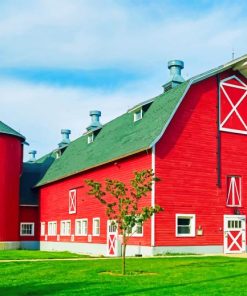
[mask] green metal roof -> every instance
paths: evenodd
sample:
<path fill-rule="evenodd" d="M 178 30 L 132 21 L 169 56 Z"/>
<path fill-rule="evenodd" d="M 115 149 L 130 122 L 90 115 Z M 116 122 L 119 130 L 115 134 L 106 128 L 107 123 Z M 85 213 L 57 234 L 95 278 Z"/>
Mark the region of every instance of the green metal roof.
<path fill-rule="evenodd" d="M 37 188 L 33 188 L 42 178 L 50 166 L 51 166 L 55 159 L 55 152 L 51 152 L 34 162 L 27 162 L 23 164 L 23 171 L 21 176 L 20 185 L 20 204 L 23 205 L 38 205 L 38 190 Z"/>
<path fill-rule="evenodd" d="M 176 87 L 164 93 L 159 96 L 149 100 L 132 108 L 126 113 L 103 126 L 97 135 L 93 143 L 87 144 L 87 135 L 82 136 L 74 141 L 70 143 L 68 147 L 59 159 L 56 159 L 36 186 L 41 186 L 103 164 L 118 159 L 149 149 L 156 143 L 157 143 L 162 136 L 191 85 L 231 68 L 239 72 L 247 78 L 247 54 L 225 64 L 205 72 L 196 76 Z M 147 109 L 142 119 L 136 122 L 133 121 L 133 111 L 141 105 L 145 105 L 143 109 Z M 149 108 L 145 107 L 149 104 L 151 104 Z"/>
<path fill-rule="evenodd" d="M 0 122 L 0 135 L 1 133 L 10 135 L 15 136 L 20 138 L 24 141 L 25 141 L 25 137 L 7 125 L 1 121 Z"/>
<path fill-rule="evenodd" d="M 55 160 L 44 176 L 36 186 L 41 186 L 72 175 L 99 165 L 142 151 L 150 148 L 154 140 L 159 136 L 184 94 L 190 82 L 188 81 L 173 89 L 156 97 L 144 114 L 141 120 L 133 122 L 133 112 L 128 112 L 104 125 L 95 138 L 94 142 L 88 144 L 87 139 L 87 135 L 82 136 L 70 143 L 68 147 L 64 152 L 61 157 Z"/>

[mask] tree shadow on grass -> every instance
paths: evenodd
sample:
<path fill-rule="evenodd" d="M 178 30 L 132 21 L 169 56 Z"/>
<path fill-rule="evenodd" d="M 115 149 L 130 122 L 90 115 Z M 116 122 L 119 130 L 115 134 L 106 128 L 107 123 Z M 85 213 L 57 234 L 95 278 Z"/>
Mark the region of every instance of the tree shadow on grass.
<path fill-rule="evenodd" d="M 138 289 L 130 291 L 125 292 L 121 291 L 121 293 L 112 293 L 111 296 L 119 296 L 128 295 L 130 294 L 137 295 L 138 293 L 147 292 L 147 295 L 151 295 L 151 293 L 160 290 L 166 290 L 172 288 L 183 287 L 195 284 L 199 284 L 198 286 L 203 283 L 215 282 L 223 280 L 231 280 L 231 279 L 240 277 L 247 276 L 247 273 L 241 273 L 239 274 L 231 275 L 223 277 L 221 277 L 210 279 L 197 281 L 193 281 L 177 284 L 167 284 L 163 286 L 155 287 L 149 287 L 141 289 Z"/>

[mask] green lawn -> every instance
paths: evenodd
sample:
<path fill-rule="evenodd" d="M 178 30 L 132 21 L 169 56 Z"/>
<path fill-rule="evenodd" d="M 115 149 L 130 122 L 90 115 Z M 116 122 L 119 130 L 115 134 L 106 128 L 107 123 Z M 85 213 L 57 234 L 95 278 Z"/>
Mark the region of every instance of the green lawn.
<path fill-rule="evenodd" d="M 0 251 L 0 260 L 14 260 L 33 259 L 62 259 L 73 258 L 90 257 L 88 256 L 82 255 L 66 252 L 55 252 L 37 251 L 17 250 L 2 250 L 4 251 Z"/>
<path fill-rule="evenodd" d="M 109 272 L 120 273 L 121 265 L 120 259 L 96 259 L 81 261 L 61 261 L 27 262 L 18 262 L 0 263 L 0 295 L 28 295 L 32 296 L 39 295 L 94 295 L 98 296 L 111 295 L 119 296 L 126 295 L 220 295 L 247 295 L 247 259 L 223 257 L 181 257 L 179 258 L 131 258 L 127 259 L 127 272 L 134 275 L 120 276 L 120 274 L 110 275 Z"/>

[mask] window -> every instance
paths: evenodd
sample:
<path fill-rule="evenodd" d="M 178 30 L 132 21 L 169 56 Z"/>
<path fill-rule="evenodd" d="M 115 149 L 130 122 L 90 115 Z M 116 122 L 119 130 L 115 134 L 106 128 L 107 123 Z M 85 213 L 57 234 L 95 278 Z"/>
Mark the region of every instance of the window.
<path fill-rule="evenodd" d="M 176 217 L 176 236 L 187 237 L 195 236 L 195 215 L 193 214 L 177 214 Z"/>
<path fill-rule="evenodd" d="M 45 235 L 45 222 L 41 222 L 41 224 L 40 235 L 43 236 Z"/>
<path fill-rule="evenodd" d="M 88 144 L 92 143 L 94 140 L 94 133 L 93 132 L 89 134 L 88 135 Z"/>
<path fill-rule="evenodd" d="M 76 189 L 72 189 L 74 190 L 70 190 L 69 193 L 69 214 L 77 213 L 76 212 Z"/>
<path fill-rule="evenodd" d="M 140 109 L 134 112 L 134 122 L 135 122 L 142 119 L 143 115 L 143 113 L 142 109 Z"/>
<path fill-rule="evenodd" d="M 75 235 L 80 236 L 87 236 L 88 230 L 88 220 L 86 219 L 79 219 L 75 220 Z"/>
<path fill-rule="evenodd" d="M 242 192 L 241 183 L 241 177 L 239 176 L 227 176 L 227 190 L 226 205 L 229 207 L 241 207 Z"/>
<path fill-rule="evenodd" d="M 142 223 L 137 223 L 132 229 L 132 236 L 135 237 L 139 236 L 143 236 L 143 227 Z"/>
<path fill-rule="evenodd" d="M 34 236 L 34 223 L 21 223 L 20 226 L 20 235 L 23 236 Z"/>
<path fill-rule="evenodd" d="M 70 234 L 71 228 L 71 224 L 70 220 L 63 220 L 65 221 L 61 221 L 61 225 L 59 226 L 61 226 L 60 233 L 61 236 L 69 236 Z"/>
<path fill-rule="evenodd" d="M 93 235 L 95 236 L 99 236 L 100 234 L 100 218 L 94 218 L 93 221 Z"/>
<path fill-rule="evenodd" d="M 48 234 L 49 236 L 53 236 L 57 235 L 57 222 L 48 222 Z"/>

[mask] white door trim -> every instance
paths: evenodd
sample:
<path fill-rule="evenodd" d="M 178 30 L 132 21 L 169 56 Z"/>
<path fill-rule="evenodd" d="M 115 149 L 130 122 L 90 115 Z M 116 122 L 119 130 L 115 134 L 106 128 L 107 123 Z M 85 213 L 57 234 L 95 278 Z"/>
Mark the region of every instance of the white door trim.
<path fill-rule="evenodd" d="M 118 232 L 117 227 L 115 232 L 109 230 L 110 223 L 112 223 L 112 221 L 111 220 L 107 220 L 107 255 L 110 256 L 115 257 L 113 256 L 118 256 Z M 110 253 L 112 249 L 114 250 L 114 254 L 112 254 Z M 110 248 L 109 246 L 110 243 Z"/>
<path fill-rule="evenodd" d="M 246 252 L 246 216 L 244 215 L 224 215 L 224 253 L 241 253 Z M 232 221 L 230 220 L 240 221 L 242 222 L 241 227 L 242 228 L 237 228 L 229 229 L 228 225 L 228 221 Z M 234 238 L 230 231 L 239 231 L 239 235 L 238 233 Z M 240 236 L 242 236 L 242 246 L 239 245 L 238 241 L 237 241 Z M 229 235 L 232 240 L 232 244 L 228 245 L 228 239 Z M 240 249 L 238 250 L 231 250 L 234 244 L 235 245 Z"/>

